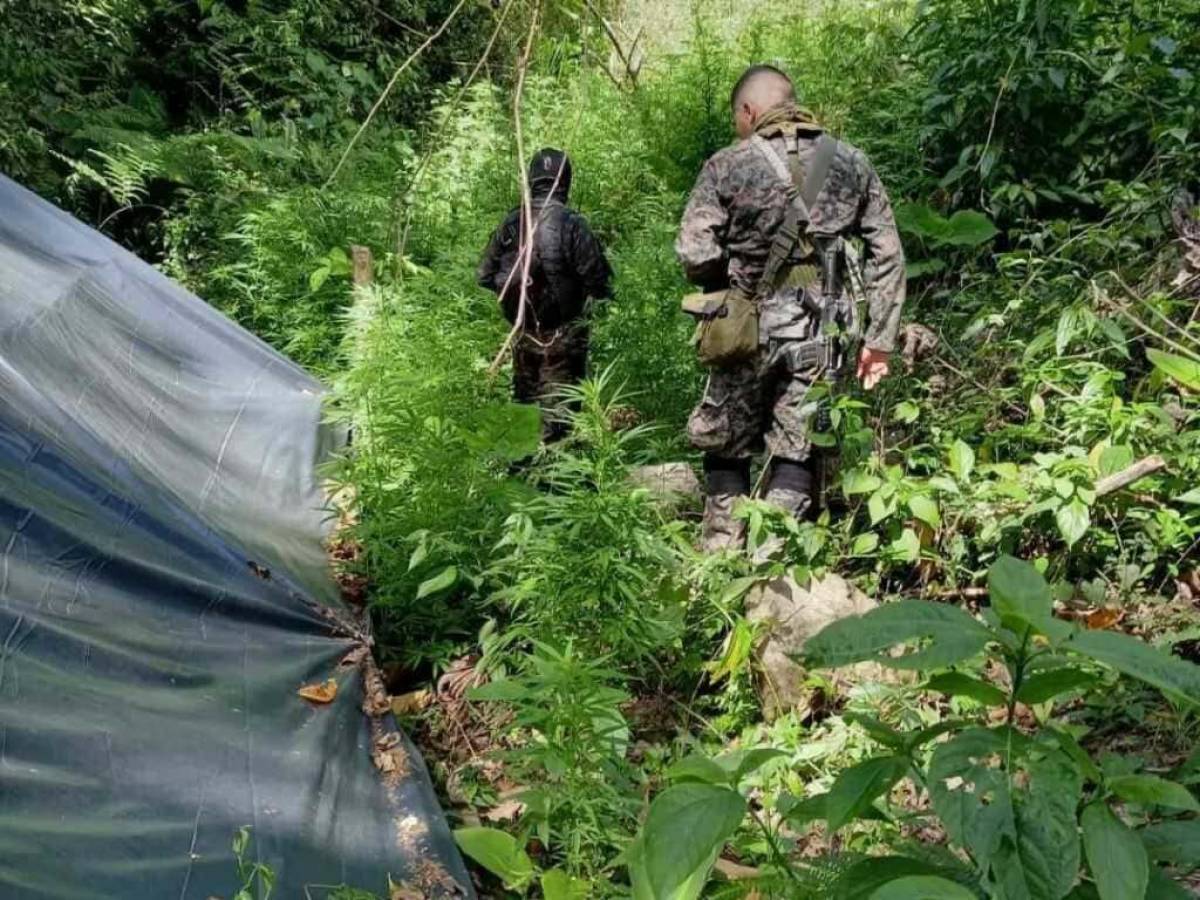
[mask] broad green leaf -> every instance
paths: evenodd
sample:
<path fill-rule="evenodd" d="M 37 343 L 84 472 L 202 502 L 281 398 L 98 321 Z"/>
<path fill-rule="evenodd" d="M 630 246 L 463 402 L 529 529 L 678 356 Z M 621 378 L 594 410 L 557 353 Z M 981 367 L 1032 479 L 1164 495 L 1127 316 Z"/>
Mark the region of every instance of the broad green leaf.
<path fill-rule="evenodd" d="M 935 691 L 954 696 L 966 696 L 988 706 L 1000 706 L 1007 702 L 1007 695 L 995 686 L 959 672 L 940 673 L 921 686 L 923 690 Z"/>
<path fill-rule="evenodd" d="M 1105 803 L 1096 800 L 1084 809 L 1081 820 L 1086 857 L 1101 900 L 1126 900 L 1144 897 L 1149 877 L 1149 862 L 1146 850 L 1136 834 L 1117 818 Z"/>
<path fill-rule="evenodd" d="M 1157 861 L 1179 866 L 1195 866 L 1200 860 L 1200 819 L 1183 821 L 1179 820 L 1162 822 L 1146 826 L 1137 832 L 1151 858 Z"/>
<path fill-rule="evenodd" d="M 870 737 L 890 748 L 899 750 L 905 746 L 905 735 L 875 718 L 861 713 L 845 712 L 841 717 L 846 721 L 858 725 L 864 729 Z"/>
<path fill-rule="evenodd" d="M 1200 802 L 1182 785 L 1153 775 L 1123 775 L 1108 779 L 1107 786 L 1117 796 L 1123 800 L 1145 806 L 1160 806 L 1173 809 L 1200 812 Z"/>
<path fill-rule="evenodd" d="M 830 900 L 869 900 L 877 889 L 888 883 L 904 877 L 916 875 L 935 875 L 941 870 L 925 861 L 899 856 L 869 857 L 856 863 L 841 873 L 828 890 Z"/>
<path fill-rule="evenodd" d="M 1076 335 L 1083 326 L 1084 320 L 1081 310 L 1077 307 L 1070 307 L 1062 311 L 1059 318 L 1056 331 L 1056 356 L 1062 356 Z"/>
<path fill-rule="evenodd" d="M 906 424 L 914 422 L 919 417 L 920 409 L 918 405 L 912 401 L 908 400 L 898 403 L 894 408 L 893 413 L 897 420 Z"/>
<path fill-rule="evenodd" d="M 1134 462 L 1134 452 L 1132 448 L 1126 445 L 1106 446 L 1099 455 L 1098 464 L 1098 476 L 1103 477 L 1122 471 Z"/>
<path fill-rule="evenodd" d="M 949 467 L 957 479 L 964 482 L 969 480 L 975 465 L 975 454 L 973 449 L 967 444 L 961 440 L 956 440 L 949 450 Z"/>
<path fill-rule="evenodd" d="M 892 511 L 892 507 L 879 491 L 875 491 L 870 498 L 868 502 L 868 509 L 872 526 L 876 525 L 888 517 Z"/>
<path fill-rule="evenodd" d="M 463 852 L 481 866 L 499 877 L 506 885 L 515 890 L 523 888 L 533 878 L 534 868 L 532 861 L 515 838 L 504 831 L 483 827 L 458 828 L 454 833 L 455 841 Z"/>
<path fill-rule="evenodd" d="M 1141 680 L 1194 705 L 1200 704 L 1200 666 L 1173 656 L 1133 637 L 1118 632 L 1103 630 L 1081 630 L 1073 633 L 1064 646 L 1100 662 L 1126 675 Z"/>
<path fill-rule="evenodd" d="M 887 883 L 870 895 L 870 900 L 976 900 L 976 896 L 973 892 L 961 885 L 947 879 L 930 875 L 909 875 Z"/>
<path fill-rule="evenodd" d="M 1049 752 L 1028 761 L 1026 768 L 1030 786 L 1013 797 L 1017 835 L 1015 855 L 1032 898 L 1062 898 L 1069 892 L 1076 879 L 1081 859 L 1081 853 L 1076 812 L 1082 790 L 1082 777 L 1070 758 L 1062 752 Z"/>
<path fill-rule="evenodd" d="M 928 258 L 918 260 L 908 261 L 906 264 L 906 278 L 910 280 L 916 280 L 926 275 L 939 273 L 945 270 L 947 265 L 944 260 L 936 258 Z"/>
<path fill-rule="evenodd" d="M 1091 524 L 1090 511 L 1086 503 L 1076 497 L 1056 509 L 1055 518 L 1060 533 L 1069 546 L 1073 546 L 1076 542 L 1084 536 Z"/>
<path fill-rule="evenodd" d="M 910 528 L 905 528 L 902 532 L 900 537 L 893 541 L 889 547 L 889 551 L 894 558 L 907 562 L 915 562 L 920 556 L 920 541 L 915 531 Z"/>
<path fill-rule="evenodd" d="M 1086 779 L 1096 784 L 1101 784 L 1104 779 L 1103 773 L 1070 732 L 1066 730 L 1047 726 L 1043 733 L 1053 738 L 1061 750 L 1069 756 Z"/>
<path fill-rule="evenodd" d="M 625 858 L 629 872 L 634 900 L 698 900 L 708 880 L 709 874 L 719 854 L 721 848 L 717 847 L 671 892 L 664 894 L 657 892 L 650 882 L 645 866 L 644 835 L 639 835 L 626 851 Z"/>
<path fill-rule="evenodd" d="M 328 267 L 324 265 L 310 272 L 309 281 L 310 292 L 315 293 L 323 286 L 330 276 L 330 271 Z"/>
<path fill-rule="evenodd" d="M 866 532 L 856 536 L 852 545 L 851 552 L 852 556 L 864 556 L 872 553 L 878 548 L 879 542 L 879 536 L 873 532 Z"/>
<path fill-rule="evenodd" d="M 944 235 L 947 226 L 945 218 L 926 205 L 913 203 L 902 203 L 897 206 L 894 214 L 896 225 L 901 231 L 924 238 L 939 239 Z"/>
<path fill-rule="evenodd" d="M 1200 391 L 1200 364 L 1194 360 L 1183 356 L 1167 353 L 1153 349 L 1147 349 L 1147 356 L 1153 365 L 1183 386 L 1194 391 Z"/>
<path fill-rule="evenodd" d="M 712 859 L 738 827 L 746 813 L 746 800 L 737 792 L 728 788 L 704 784 L 688 783 L 674 786 L 659 794 L 651 804 L 642 833 L 642 859 L 649 885 L 655 897 L 669 896 L 686 883 L 706 860 Z"/>
<path fill-rule="evenodd" d="M 543 873 L 541 877 L 541 884 L 544 900 L 587 900 L 590 893 L 588 884 L 584 880 L 573 878 L 561 869 L 552 869 Z"/>
<path fill-rule="evenodd" d="M 1097 676 L 1075 668 L 1066 667 L 1034 673 L 1023 682 L 1017 693 L 1017 701 L 1031 705 L 1041 703 L 1067 692 L 1093 686 L 1099 681 Z"/>
<path fill-rule="evenodd" d="M 876 490 L 882 485 L 882 481 L 877 477 L 861 469 L 851 469 L 844 474 L 842 484 L 843 491 L 847 496 L 858 494 L 870 493 Z"/>
<path fill-rule="evenodd" d="M 941 475 L 936 475 L 928 478 L 928 485 L 942 492 L 953 494 L 960 494 L 961 490 L 956 482 L 947 476 Z"/>
<path fill-rule="evenodd" d="M 727 775 L 735 788 L 746 777 L 773 760 L 786 757 L 787 753 L 781 750 L 770 748 L 752 748 L 733 751 L 717 757 L 714 761 Z"/>
<path fill-rule="evenodd" d="M 719 600 L 720 605 L 724 607 L 733 604 L 743 596 L 752 588 L 763 579 L 758 576 L 746 576 L 732 580 L 721 593 Z"/>
<path fill-rule="evenodd" d="M 959 246 L 977 246 L 992 240 L 999 232 L 987 216 L 979 212 L 970 210 L 960 210 L 952 215 L 946 222 L 939 240 L 943 243 Z"/>
<path fill-rule="evenodd" d="M 803 659 L 810 668 L 830 668 L 871 660 L 899 669 L 931 669 L 951 666 L 980 653 L 992 634 L 969 614 L 954 606 L 915 600 L 903 600 L 885 604 L 860 616 L 851 616 L 833 623 L 805 643 Z M 887 652 L 891 649 L 918 640 L 925 642 L 921 647 L 902 656 L 894 657 Z"/>
<path fill-rule="evenodd" d="M 431 595 L 442 592 L 455 584 L 458 579 L 457 567 L 449 566 L 436 575 L 420 584 L 417 592 L 416 599 L 421 600 Z"/>
<path fill-rule="evenodd" d="M 680 760 L 667 769 L 666 776 L 672 783 L 695 782 L 725 786 L 729 780 L 729 773 L 715 761 L 707 757 L 699 755 L 693 755 Z"/>
<path fill-rule="evenodd" d="M 1185 889 L 1178 884 L 1164 871 L 1156 867 L 1151 867 L 1149 875 L 1149 883 L 1145 896 L 1145 900 L 1195 900 L 1195 894 Z"/>
<path fill-rule="evenodd" d="M 408 571 L 412 571 L 420 565 L 426 558 L 428 554 L 428 544 L 422 539 L 414 549 L 410 557 L 408 564 Z"/>
<path fill-rule="evenodd" d="M 932 804 L 952 841 L 969 850 L 979 865 L 986 869 L 1005 838 L 1016 843 L 1016 829 L 1007 776 L 998 763 L 1007 749 L 1008 738 L 1005 731 L 974 728 L 962 732 L 934 749 L 929 765 L 928 782 Z"/>
<path fill-rule="evenodd" d="M 940 526 L 941 522 L 937 502 L 925 495 L 915 495 L 909 499 L 908 504 L 911 511 L 916 518 L 935 528 Z"/>
<path fill-rule="evenodd" d="M 1007 555 L 999 558 L 991 567 L 988 574 L 989 597 L 993 608 L 1005 626 L 1019 635 L 1028 627 L 1055 640 L 1065 639 L 1072 631 L 1071 626 L 1053 617 L 1053 602 L 1049 586 L 1043 577 L 1031 564 Z"/>
<path fill-rule="evenodd" d="M 1175 502 L 1185 503 L 1193 505 L 1200 505 L 1200 488 L 1194 488 L 1175 498 Z"/>
<path fill-rule="evenodd" d="M 904 776 L 910 762 L 903 756 L 886 756 L 869 759 L 842 772 L 837 778 L 827 794 L 825 811 L 830 831 L 836 831 L 871 807 L 876 799 L 890 791 Z"/>
<path fill-rule="evenodd" d="M 710 680 L 714 683 L 731 676 L 734 672 L 739 671 L 748 660 L 753 649 L 753 628 L 745 618 L 738 618 L 726 641 L 726 645 L 721 658 L 714 663 L 710 663 Z"/>

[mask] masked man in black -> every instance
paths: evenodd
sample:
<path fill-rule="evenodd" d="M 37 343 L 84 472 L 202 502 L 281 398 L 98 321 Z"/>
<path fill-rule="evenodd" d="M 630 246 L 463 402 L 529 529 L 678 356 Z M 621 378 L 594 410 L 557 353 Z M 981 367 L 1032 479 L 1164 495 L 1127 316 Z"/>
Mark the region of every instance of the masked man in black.
<path fill-rule="evenodd" d="M 477 283 L 497 294 L 508 321 L 522 326 L 514 344 L 513 389 L 517 403 L 536 403 L 543 410 L 543 438 L 548 441 L 559 440 L 567 431 L 566 415 L 558 395 L 560 388 L 578 383 L 585 376 L 589 334 L 587 316 L 590 301 L 609 297 L 611 270 L 602 247 L 582 215 L 567 206 L 572 174 L 571 163 L 565 152 L 544 148 L 533 157 L 529 169 L 533 227 L 527 227 L 521 206 L 510 212 L 491 238 L 478 269 Z M 527 279 L 523 278 L 527 233 L 533 237 Z"/>

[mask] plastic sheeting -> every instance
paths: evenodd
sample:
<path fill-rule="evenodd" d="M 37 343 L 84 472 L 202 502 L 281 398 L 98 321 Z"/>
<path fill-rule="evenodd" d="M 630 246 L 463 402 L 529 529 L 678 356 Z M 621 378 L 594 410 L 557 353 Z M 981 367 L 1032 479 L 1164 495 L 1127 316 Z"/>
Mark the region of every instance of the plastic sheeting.
<path fill-rule="evenodd" d="M 239 827 L 252 828 L 246 863 L 264 863 L 276 872 L 275 899 L 320 898 L 342 883 L 383 894 L 388 875 L 431 897 L 469 891 L 469 883 L 419 757 L 398 734 L 400 768 L 384 776 L 371 759 L 395 723 L 364 715 L 361 667 L 340 664 L 364 639 L 336 596 L 322 544 L 327 517 L 315 468 L 341 441 L 335 428 L 321 424 L 322 386 L 294 364 L 129 253 L 17 185 L 0 176 L 0 898 L 229 898 L 241 885 L 230 845 Z M 312 705 L 295 694 L 301 685 L 331 678 L 339 683 L 333 704 Z"/>

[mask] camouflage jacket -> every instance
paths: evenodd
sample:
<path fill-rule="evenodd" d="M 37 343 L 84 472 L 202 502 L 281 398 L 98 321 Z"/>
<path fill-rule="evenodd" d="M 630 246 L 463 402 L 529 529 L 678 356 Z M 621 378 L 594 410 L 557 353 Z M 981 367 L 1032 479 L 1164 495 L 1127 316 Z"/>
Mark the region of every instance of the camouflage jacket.
<path fill-rule="evenodd" d="M 720 151 L 708 160 L 695 184 L 683 217 L 675 249 L 689 279 L 709 291 L 731 284 L 751 292 L 755 289 L 776 231 L 785 216 L 791 190 L 764 149 L 752 137 Z M 812 208 L 808 233 L 816 237 L 830 236 L 857 237 L 863 239 L 868 321 L 863 340 L 870 349 L 894 350 L 906 288 L 903 252 L 886 191 L 863 152 L 841 142 L 820 196 Z M 806 170 L 823 129 L 802 117 L 784 128 L 762 128 L 756 138 L 769 141 L 781 158 L 786 158 L 788 134 L 795 134 L 802 169 Z M 788 327 L 807 318 L 793 289 L 781 288 L 762 304 L 763 331 Z M 816 261 L 811 246 L 802 241 L 794 262 Z"/>

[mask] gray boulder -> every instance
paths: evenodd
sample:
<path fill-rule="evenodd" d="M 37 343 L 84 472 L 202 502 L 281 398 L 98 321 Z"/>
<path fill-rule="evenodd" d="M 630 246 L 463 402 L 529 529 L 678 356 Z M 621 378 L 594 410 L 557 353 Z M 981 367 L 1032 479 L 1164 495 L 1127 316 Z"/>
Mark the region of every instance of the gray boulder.
<path fill-rule="evenodd" d="M 828 574 L 803 586 L 792 577 L 781 577 L 754 588 L 746 595 L 745 606 L 747 619 L 753 623 L 763 623 L 765 635 L 756 650 L 760 671 L 760 693 L 765 717 L 768 721 L 789 710 L 795 711 L 802 719 L 811 711 L 814 701 L 813 690 L 804 686 L 805 669 L 788 654 L 800 654 L 807 640 L 833 622 L 848 616 L 864 614 L 877 606 L 876 602 L 838 575 Z M 895 681 L 894 673 L 875 663 L 864 663 L 831 672 L 834 686 L 842 690 L 862 681 Z"/>
<path fill-rule="evenodd" d="M 681 462 L 642 466 L 632 469 L 629 476 L 630 482 L 636 486 L 646 489 L 655 499 L 672 508 L 680 508 L 697 504 L 702 500 L 702 488 L 698 477 L 690 464 Z"/>

